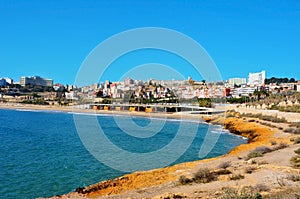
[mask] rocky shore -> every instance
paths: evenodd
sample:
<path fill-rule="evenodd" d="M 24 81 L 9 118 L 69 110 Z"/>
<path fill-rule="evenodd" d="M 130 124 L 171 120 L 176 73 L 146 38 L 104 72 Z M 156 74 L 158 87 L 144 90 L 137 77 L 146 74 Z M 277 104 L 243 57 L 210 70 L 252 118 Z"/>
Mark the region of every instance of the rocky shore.
<path fill-rule="evenodd" d="M 229 195 L 235 195 L 235 198 L 242 198 L 243 194 L 248 194 L 247 198 L 297 198 L 300 194 L 300 170 L 295 166 L 291 160 L 297 156 L 295 152 L 300 146 L 300 139 L 296 134 L 285 132 L 282 130 L 290 127 L 291 123 L 269 122 L 256 118 L 247 117 L 238 112 L 230 111 L 227 118 L 216 116 L 204 118 L 206 121 L 215 124 L 224 124 L 224 127 L 233 133 L 249 138 L 249 143 L 238 146 L 229 153 L 220 157 L 197 161 L 184 163 L 164 168 L 147 171 L 141 171 L 126 175 L 118 178 L 105 181 L 86 187 L 77 188 L 74 192 L 52 198 L 151 198 L 155 199 L 180 198 L 233 198 Z"/>
<path fill-rule="evenodd" d="M 73 192 L 51 198 L 151 198 L 155 199 L 180 198 L 244 198 L 243 195 L 248 194 L 246 198 L 300 198 L 300 184 L 299 155 L 296 154 L 300 147 L 300 139 L 296 132 L 300 127 L 299 123 L 291 122 L 271 116 L 267 118 L 262 117 L 258 118 L 253 114 L 263 114 L 258 110 L 251 110 L 251 114 L 242 110 L 240 112 L 237 108 L 227 111 L 226 118 L 222 115 L 217 115 L 210 117 L 204 117 L 197 115 L 141 113 L 131 112 L 120 112 L 116 114 L 124 114 L 152 117 L 163 117 L 193 119 L 203 119 L 208 122 L 214 124 L 222 124 L 227 129 L 234 133 L 248 138 L 248 143 L 239 146 L 235 148 L 228 154 L 219 157 L 192 162 L 183 163 L 169 167 L 147 171 L 141 171 L 126 175 L 118 178 L 105 181 L 86 187 L 79 187 Z M 12 106 L 2 105 L 1 108 L 25 109 L 66 111 L 68 112 L 75 111 L 68 107 L 64 108 L 50 107 L 30 106 Z M 98 111 L 94 113 L 107 114 L 115 114 L 117 112 Z M 80 112 L 86 112 L 91 113 L 91 110 L 77 110 Z M 288 129 L 295 129 L 289 132 Z"/>

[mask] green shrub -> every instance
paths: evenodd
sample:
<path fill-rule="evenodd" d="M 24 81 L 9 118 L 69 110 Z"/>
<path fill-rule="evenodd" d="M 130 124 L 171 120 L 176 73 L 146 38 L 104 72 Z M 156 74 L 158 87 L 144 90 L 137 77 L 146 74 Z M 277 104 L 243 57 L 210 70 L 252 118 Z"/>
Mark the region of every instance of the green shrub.
<path fill-rule="evenodd" d="M 300 128 L 300 122 L 293 122 L 288 126 L 293 127 Z"/>
<path fill-rule="evenodd" d="M 260 122 L 261 125 L 267 125 L 267 123 L 265 122 Z"/>
<path fill-rule="evenodd" d="M 292 133 L 294 130 L 294 128 L 287 128 L 283 130 L 285 131 L 284 132 L 288 133 Z"/>
<path fill-rule="evenodd" d="M 300 156 L 295 156 L 291 158 L 290 161 L 293 167 L 296 168 L 300 168 Z"/>
<path fill-rule="evenodd" d="M 272 116 L 262 115 L 258 117 L 263 120 L 272 122 L 277 123 L 284 123 L 288 121 L 284 118 L 279 118 Z"/>
<path fill-rule="evenodd" d="M 261 157 L 264 155 L 260 152 L 252 151 L 250 152 L 249 152 L 246 158 L 246 160 L 248 160 L 252 158 Z"/>
<path fill-rule="evenodd" d="M 179 178 L 179 183 L 183 185 L 189 184 L 193 182 L 193 180 L 186 177 L 187 176 L 181 175 Z"/>
<path fill-rule="evenodd" d="M 288 147 L 288 145 L 282 142 L 278 145 L 273 147 L 273 150 L 278 150 Z"/>
<path fill-rule="evenodd" d="M 300 142 L 300 137 L 298 137 L 294 139 L 294 144 L 299 144 Z"/>
<path fill-rule="evenodd" d="M 300 155 L 300 148 L 299 148 L 293 152 L 297 153 L 296 154 Z"/>
<path fill-rule="evenodd" d="M 292 106 L 283 106 L 285 107 L 281 106 L 273 106 L 269 109 L 275 110 L 278 110 L 284 112 L 298 112 L 299 114 L 300 110 L 300 105 L 294 105 Z"/>
<path fill-rule="evenodd" d="M 258 147 L 252 151 L 250 151 L 245 159 L 248 160 L 252 158 L 258 157 L 262 157 L 264 155 L 262 154 L 268 153 L 273 151 L 274 150 L 266 146 L 260 146 Z"/>
<path fill-rule="evenodd" d="M 215 180 L 215 176 L 213 172 L 212 172 L 207 168 L 202 168 L 198 170 L 194 175 L 194 176 L 193 180 L 198 183 L 207 183 L 212 181 Z"/>
<path fill-rule="evenodd" d="M 227 161 L 220 163 L 217 168 L 220 169 L 225 169 L 231 166 L 231 162 L 230 161 Z"/>
<path fill-rule="evenodd" d="M 233 174 L 229 176 L 229 179 L 232 180 L 238 180 L 246 178 L 243 176 L 244 175 L 239 174 Z"/>
<path fill-rule="evenodd" d="M 226 169 L 220 169 L 215 171 L 214 170 L 214 174 L 218 176 L 219 175 L 227 175 L 232 173 L 230 170 Z"/>
<path fill-rule="evenodd" d="M 272 152 L 272 149 L 266 146 L 260 146 L 258 147 L 253 151 L 258 152 L 259 152 L 263 154 L 267 153 Z"/>
<path fill-rule="evenodd" d="M 300 134 L 300 128 L 296 128 L 298 129 L 294 129 L 293 133 L 296 134 Z"/>
<path fill-rule="evenodd" d="M 267 186 L 263 184 L 257 184 L 253 187 L 259 192 L 265 192 L 270 190 L 271 189 Z"/>

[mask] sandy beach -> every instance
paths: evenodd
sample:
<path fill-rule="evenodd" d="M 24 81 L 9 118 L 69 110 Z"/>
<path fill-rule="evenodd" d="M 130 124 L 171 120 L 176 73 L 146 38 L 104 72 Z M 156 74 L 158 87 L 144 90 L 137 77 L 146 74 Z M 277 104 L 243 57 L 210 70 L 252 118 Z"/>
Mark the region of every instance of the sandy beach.
<path fill-rule="evenodd" d="M 74 113 L 79 113 L 100 114 L 122 115 L 132 116 L 151 117 L 156 118 L 154 117 L 163 118 L 167 118 L 184 119 L 202 121 L 204 117 L 208 117 L 206 115 L 192 114 L 182 112 L 174 113 L 155 112 L 129 111 L 107 110 L 97 110 L 80 108 L 69 106 L 56 106 L 40 105 L 22 104 L 4 103 L 0 103 L 0 109 L 5 109 L 26 110 L 48 111 L 56 111 Z"/>
<path fill-rule="evenodd" d="M 190 119 L 202 121 L 203 119 L 214 124 L 222 124 L 227 129 L 237 134 L 249 138 L 249 143 L 241 145 L 233 149 L 230 153 L 219 157 L 191 162 L 183 163 L 168 167 L 149 171 L 141 171 L 126 175 L 118 178 L 105 181 L 89 186 L 61 196 L 56 196 L 52 198 L 154 198 L 218 198 L 222 196 L 224 187 L 228 187 L 239 190 L 246 186 L 257 187 L 265 187 L 258 191 L 265 197 L 270 199 L 273 196 L 282 196 L 283 199 L 286 193 L 300 193 L 299 186 L 299 181 L 290 179 L 292 175 L 300 177 L 300 173 L 298 169 L 291 167 L 290 159 L 295 156 L 294 151 L 300 147 L 300 144 L 293 144 L 298 135 L 283 132 L 283 128 L 288 128 L 289 124 L 285 123 L 263 122 L 256 118 L 249 118 L 241 117 L 237 111 L 234 117 L 225 118 L 223 115 L 215 116 L 209 118 L 205 116 L 180 114 L 151 113 L 116 111 L 99 111 L 79 109 L 74 109 L 70 107 L 55 107 L 28 105 L 13 105 L 1 104 L 0 108 L 9 109 L 22 109 L 73 112 L 103 114 L 124 114 L 133 116 L 177 118 Z M 208 183 L 197 183 L 193 182 L 185 184 L 180 183 L 181 176 L 191 179 L 195 178 L 195 173 L 202 168 L 207 168 L 214 174 L 218 173 L 217 178 Z M 256 148 L 261 146 L 273 149 L 262 156 L 247 159 L 247 155 Z M 219 167 L 226 162 L 230 164 L 225 168 Z"/>

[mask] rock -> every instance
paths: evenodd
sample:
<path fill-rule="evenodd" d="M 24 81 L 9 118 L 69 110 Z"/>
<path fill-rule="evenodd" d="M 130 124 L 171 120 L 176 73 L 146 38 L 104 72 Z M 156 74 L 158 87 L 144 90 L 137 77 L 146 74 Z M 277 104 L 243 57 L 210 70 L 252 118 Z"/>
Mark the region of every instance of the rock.
<path fill-rule="evenodd" d="M 255 159 L 251 159 L 247 161 L 247 164 L 256 164 L 256 160 Z"/>

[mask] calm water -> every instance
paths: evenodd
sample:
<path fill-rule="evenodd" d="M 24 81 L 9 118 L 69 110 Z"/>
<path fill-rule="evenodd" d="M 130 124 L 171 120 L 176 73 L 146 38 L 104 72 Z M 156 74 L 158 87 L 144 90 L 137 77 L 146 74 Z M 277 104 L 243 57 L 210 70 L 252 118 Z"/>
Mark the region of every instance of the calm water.
<path fill-rule="evenodd" d="M 105 179 L 113 178 L 124 174 L 125 173 L 110 168 L 101 163 L 93 157 L 83 145 L 77 133 L 72 114 L 65 113 L 36 111 L 0 110 L 0 198 L 24 198 L 47 197 L 73 191 L 76 187 L 89 185 Z M 109 116 L 96 116 L 103 130 L 112 143 L 128 151 L 140 153 L 146 153 L 160 149 L 171 141 L 175 137 L 180 122 L 173 120 L 168 120 L 156 135 L 148 138 L 138 138 L 124 134 L 116 124 L 113 117 Z M 196 136 L 188 150 L 172 164 L 200 159 L 198 154 L 205 135 L 209 133 L 212 135 L 218 133 L 221 129 L 217 127 L 207 133 L 208 125 L 204 124 L 198 124 Z M 242 138 L 225 133 L 221 133 L 217 143 L 207 157 L 213 157 L 226 153 L 234 147 L 246 142 Z M 141 118 L 135 117 L 134 122 L 140 126 L 147 126 L 150 121 L 146 118 Z M 151 167 L 156 168 L 159 164 L 154 162 Z M 196 123 L 188 123 L 188 125 L 196 125 Z M 115 154 L 108 154 L 113 158 Z M 87 125 L 87 131 L 91 131 Z"/>

